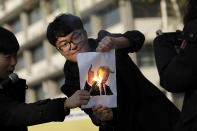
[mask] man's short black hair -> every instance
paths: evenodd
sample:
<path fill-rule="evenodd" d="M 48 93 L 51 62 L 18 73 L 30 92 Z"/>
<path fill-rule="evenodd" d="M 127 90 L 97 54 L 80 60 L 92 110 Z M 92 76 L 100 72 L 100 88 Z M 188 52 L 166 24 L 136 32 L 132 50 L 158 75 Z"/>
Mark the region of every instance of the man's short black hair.
<path fill-rule="evenodd" d="M 55 46 L 57 39 L 57 37 L 60 37 L 68 35 L 68 34 L 77 29 L 84 29 L 83 24 L 80 18 L 76 16 L 69 14 L 59 14 L 61 15 L 57 16 L 53 22 L 49 23 L 47 30 L 47 38 L 52 45 Z"/>
<path fill-rule="evenodd" d="M 0 53 L 9 54 L 13 53 L 17 53 L 19 49 L 19 44 L 14 34 L 8 30 L 2 27 L 0 27 Z"/>

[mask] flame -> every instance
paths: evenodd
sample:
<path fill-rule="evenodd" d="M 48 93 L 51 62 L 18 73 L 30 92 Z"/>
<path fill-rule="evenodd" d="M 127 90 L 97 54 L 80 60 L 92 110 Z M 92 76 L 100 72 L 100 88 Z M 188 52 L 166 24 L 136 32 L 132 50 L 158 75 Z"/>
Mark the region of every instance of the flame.
<path fill-rule="evenodd" d="M 99 76 L 95 75 L 97 76 L 94 76 L 93 81 L 97 81 L 99 85 L 100 84 L 101 84 L 103 77 L 104 72 L 101 70 L 99 70 Z"/>

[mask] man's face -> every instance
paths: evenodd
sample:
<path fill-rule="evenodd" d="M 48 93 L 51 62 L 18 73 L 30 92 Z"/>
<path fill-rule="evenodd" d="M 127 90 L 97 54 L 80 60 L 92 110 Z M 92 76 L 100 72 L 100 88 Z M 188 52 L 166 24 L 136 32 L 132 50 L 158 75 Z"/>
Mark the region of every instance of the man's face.
<path fill-rule="evenodd" d="M 56 43 L 56 47 L 61 54 L 67 59 L 74 62 L 77 62 L 77 57 L 76 57 L 78 53 L 87 52 L 89 49 L 88 40 L 86 31 L 82 30 L 76 30 L 72 32 L 66 36 L 62 37 L 58 37 Z"/>
<path fill-rule="evenodd" d="M 105 84 L 107 82 L 109 75 L 109 71 L 104 70 L 102 78 L 102 82 L 100 83 Z"/>
<path fill-rule="evenodd" d="M 9 74 L 13 73 L 14 70 L 17 63 L 17 53 L 7 54 L 0 53 L 0 79 L 5 79 L 7 78 Z"/>

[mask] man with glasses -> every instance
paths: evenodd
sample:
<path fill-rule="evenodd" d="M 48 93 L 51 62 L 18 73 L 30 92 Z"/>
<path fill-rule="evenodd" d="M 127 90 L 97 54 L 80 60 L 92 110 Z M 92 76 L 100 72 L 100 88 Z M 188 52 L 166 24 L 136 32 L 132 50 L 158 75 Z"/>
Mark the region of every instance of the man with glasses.
<path fill-rule="evenodd" d="M 111 109 L 105 106 L 99 105 L 95 106 L 91 109 L 86 109 L 84 110 L 90 117 L 95 125 L 100 126 L 99 130 L 102 131 L 121 131 L 119 130 L 128 131 L 170 131 L 172 130 L 172 126 L 177 117 L 179 112 L 173 104 L 151 83 L 145 78 L 131 59 L 128 54 L 129 53 L 137 52 L 141 48 L 143 44 L 145 39 L 143 34 L 138 31 L 128 31 L 123 34 L 112 34 L 104 30 L 99 31 L 98 38 L 94 39 L 88 38 L 87 33 L 84 29 L 83 24 L 80 18 L 76 16 L 69 14 L 60 14 L 48 25 L 47 32 L 47 37 L 51 45 L 53 45 L 67 60 L 64 66 L 65 82 L 61 88 L 64 93 L 69 97 L 76 91 L 80 89 L 79 72 L 76 55 L 79 53 L 97 51 L 101 52 L 108 51 L 112 49 L 116 49 L 116 67 L 117 89 L 117 108 L 113 108 Z M 173 111 L 169 111 L 170 108 Z"/>
<path fill-rule="evenodd" d="M 76 30 L 71 33 L 65 37 L 63 36 L 58 37 L 56 43 L 56 47 L 59 52 L 65 57 L 69 60 L 72 60 L 76 62 L 76 54 L 80 52 L 86 52 L 84 51 L 88 50 L 88 44 L 86 44 L 88 39 L 87 38 L 85 30 L 81 29 L 77 29 L 79 30 Z"/>
<path fill-rule="evenodd" d="M 71 40 L 69 41 L 65 40 L 60 42 L 62 43 L 57 47 L 56 46 L 57 50 L 62 51 L 63 51 L 64 48 L 67 48 L 64 50 L 68 50 L 66 51 L 71 50 L 71 44 L 73 43 L 75 45 L 79 45 L 83 38 L 83 34 L 86 32 L 83 30 L 76 30 L 78 31 L 74 31 L 71 36 Z M 82 44 L 81 46 L 83 46 Z"/>

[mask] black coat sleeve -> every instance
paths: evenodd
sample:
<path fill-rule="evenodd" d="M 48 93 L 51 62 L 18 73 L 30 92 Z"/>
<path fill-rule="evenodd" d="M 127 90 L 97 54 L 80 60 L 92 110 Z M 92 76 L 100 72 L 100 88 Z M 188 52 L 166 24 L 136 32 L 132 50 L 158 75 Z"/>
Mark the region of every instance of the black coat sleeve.
<path fill-rule="evenodd" d="M 193 44 L 188 44 L 184 50 L 185 51 L 180 54 L 175 56 L 168 65 L 164 72 L 162 77 L 163 81 L 163 85 L 173 92 L 184 92 L 188 90 L 191 90 L 196 89 L 197 85 L 196 81 L 197 77 L 197 69 L 196 71 L 197 64 L 197 60 L 196 58 L 197 54 L 196 49 L 197 51 L 197 45 Z"/>
<path fill-rule="evenodd" d="M 128 31 L 122 35 L 122 36 L 126 38 L 130 41 L 130 45 L 132 45 L 127 49 L 128 50 L 126 51 L 131 53 L 139 51 L 142 47 L 144 43 L 145 39 L 145 36 L 140 32 L 136 30 L 132 31 Z"/>
<path fill-rule="evenodd" d="M 104 30 L 102 30 L 98 33 L 98 37 L 97 40 L 100 41 L 106 36 L 117 37 L 124 37 L 128 39 L 130 43 L 130 47 L 121 49 L 117 49 L 120 50 L 122 52 L 127 53 L 131 53 L 136 52 L 140 50 L 144 43 L 145 38 L 143 34 L 140 32 L 136 30 L 130 31 L 125 32 L 124 34 L 116 33 L 110 33 Z"/>
<path fill-rule="evenodd" d="M 27 104 L 22 102 L 16 101 L 2 94 L 0 94 L 0 119 L 1 124 L 5 125 L 6 126 L 28 126 L 54 121 L 63 121 L 65 117 L 65 115 L 68 115 L 70 111 L 68 110 L 66 113 L 64 110 L 64 103 L 65 99 L 63 98 L 54 99 L 52 100 L 48 99 L 34 103 Z"/>
<path fill-rule="evenodd" d="M 160 78 L 160 82 L 161 86 L 168 90 L 168 91 L 177 93 L 180 92 L 184 92 L 187 90 L 189 90 L 197 87 L 197 82 L 196 84 L 195 80 L 197 77 L 196 64 L 197 66 L 197 60 L 195 57 L 197 54 L 196 49 L 197 51 L 197 45 L 195 44 L 187 44 L 187 45 L 184 50 L 179 53 L 176 53 L 176 51 L 174 47 L 174 43 L 172 41 L 168 41 L 166 37 L 164 36 L 158 36 L 154 41 L 154 48 L 156 63 L 159 72 Z"/>
<path fill-rule="evenodd" d="M 161 75 L 165 70 L 166 67 L 170 62 L 173 58 L 174 57 L 178 54 L 177 53 L 175 49 L 173 41 L 169 40 L 166 39 L 168 39 L 165 35 L 161 35 L 157 37 L 156 38 L 153 43 L 154 50 L 156 63 L 159 74 L 161 77 Z"/>

